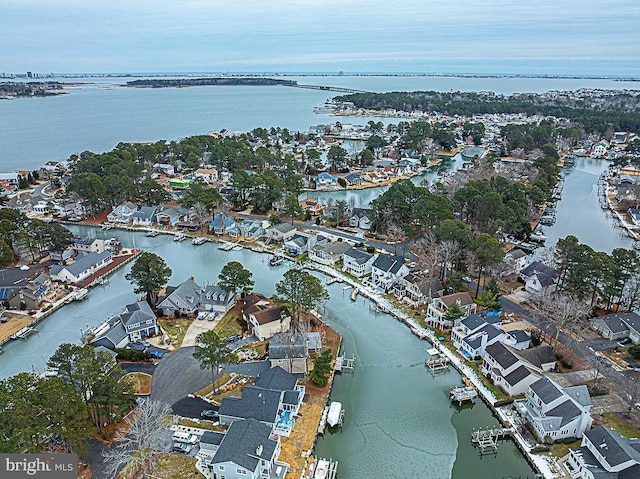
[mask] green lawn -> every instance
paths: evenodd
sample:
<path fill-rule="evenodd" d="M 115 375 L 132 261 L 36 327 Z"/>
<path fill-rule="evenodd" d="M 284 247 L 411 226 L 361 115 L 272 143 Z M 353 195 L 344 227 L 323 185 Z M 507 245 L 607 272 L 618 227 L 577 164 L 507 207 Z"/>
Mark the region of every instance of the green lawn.
<path fill-rule="evenodd" d="M 235 307 L 228 312 L 227 312 L 220 322 L 215 328 L 214 330 L 220 338 L 223 338 L 235 334 L 242 334 L 243 330 L 242 325 L 244 322 L 241 315 L 241 311 Z"/>
<path fill-rule="evenodd" d="M 640 437 L 640 424 L 631 423 L 633 422 L 629 419 L 625 419 L 624 415 L 611 413 L 605 413 L 602 415 L 606 426 L 627 437 L 634 438 Z"/>
<path fill-rule="evenodd" d="M 158 322 L 163 331 L 168 335 L 173 346 L 178 347 L 182 344 L 183 339 L 189 327 L 193 321 L 193 319 L 185 318 L 181 318 L 175 319 L 158 320 Z"/>

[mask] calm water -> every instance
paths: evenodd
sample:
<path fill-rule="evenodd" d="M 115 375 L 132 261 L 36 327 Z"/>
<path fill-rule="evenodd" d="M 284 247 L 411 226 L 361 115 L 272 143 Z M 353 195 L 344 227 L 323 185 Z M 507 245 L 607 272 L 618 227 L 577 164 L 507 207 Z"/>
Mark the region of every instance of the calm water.
<path fill-rule="evenodd" d="M 259 126 L 278 126 L 305 132 L 311 125 L 336 122 L 365 123 L 376 118 L 335 117 L 314 114 L 312 110 L 335 93 L 284 87 L 250 87 L 234 86 L 151 89 L 124 88 L 117 86 L 130 79 L 105 79 L 83 79 L 83 85 L 68 89 L 69 94 L 43 98 L 28 98 L 0 101 L 0 122 L 3 126 L 0 136 L 0 170 L 37 169 L 48 160 L 61 160 L 85 150 L 100 152 L 109 150 L 122 141 L 146 141 L 169 140 L 226 128 L 232 131 L 247 131 Z M 483 90 L 506 94 L 517 92 L 542 92 L 550 90 L 572 90 L 584 87 L 616 89 L 638 88 L 638 83 L 607 80 L 573 79 L 414 77 L 335 77 L 291 77 L 305 84 L 333 85 L 370 91 L 450 90 L 479 91 Z"/>
<path fill-rule="evenodd" d="M 565 170 L 565 179 L 562 199 L 558 202 L 557 209 L 556 223 L 551 227 L 544 228 L 547 238 L 546 245 L 554 245 L 558 239 L 571 235 L 576 236 L 580 242 L 588 244 L 597 251 L 605 251 L 609 253 L 616 247 L 631 248 L 634 242 L 628 237 L 625 230 L 616 226 L 608 213 L 599 206 L 597 191 L 597 183 L 599 175 L 608 167 L 608 161 L 600 159 L 584 158 L 577 158 L 574 167 Z"/>
<path fill-rule="evenodd" d="M 486 426 L 496 422 L 482 402 L 460 412 L 450 405 L 447 394 L 450 387 L 461 383 L 459 374 L 453 371 L 433 377 L 427 373 L 423 363 L 427 343 L 419 340 L 403 325 L 389 315 L 371 313 L 368 301 L 361 297 L 353 303 L 339 284 L 328 286 L 331 297 L 324 312 L 325 318 L 343 337 L 344 350 L 358 357 L 356 372 L 337 377 L 331 398 L 343 402 L 346 410 L 346 423 L 340 434 L 328 435 L 318 443 L 317 454 L 339 460 L 340 477 L 349 479 L 380 477 L 380 473 L 393 466 L 383 477 L 396 478 L 417 477 L 467 479 L 483 477 L 476 474 L 479 469 L 499 467 L 507 475 L 515 477 L 529 475 L 532 471 L 510 442 L 503 443 L 496 457 L 480 459 L 470 444 L 470 427 Z M 129 282 L 123 277 L 129 268 L 125 267 L 111 276 L 108 285 L 91 289 L 87 300 L 66 306 L 38 325 L 39 333 L 24 341 L 8 343 L 0 359 L 0 378 L 23 371 L 43 372 L 46 360 L 61 342 L 78 342 L 81 328 L 98 324 L 110 314 L 119 314 L 123 305 L 136 299 Z M 193 274 L 198 282 L 214 281 L 223 265 L 235 259 L 252 271 L 256 290 L 271 295 L 286 266 L 272 268 L 267 265 L 267 256 L 245 251 L 222 252 L 213 242 L 196 247 L 188 242 L 175 243 L 170 236 L 147 237 L 140 233 L 106 231 L 74 225 L 73 232 L 100 237 L 118 236 L 126 247 L 134 245 L 162 256 L 173 270 L 172 285 Z"/>

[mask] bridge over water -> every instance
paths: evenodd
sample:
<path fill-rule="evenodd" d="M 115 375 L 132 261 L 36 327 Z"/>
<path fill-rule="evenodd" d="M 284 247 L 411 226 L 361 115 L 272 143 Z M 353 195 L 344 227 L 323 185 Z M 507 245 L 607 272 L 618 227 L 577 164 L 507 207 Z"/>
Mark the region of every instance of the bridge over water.
<path fill-rule="evenodd" d="M 367 93 L 366 91 L 354 89 L 332 86 L 312 85 L 300 84 L 287 84 L 284 86 L 290 86 L 290 87 L 310 89 L 317 90 L 337 92 L 350 94 L 357 93 Z"/>

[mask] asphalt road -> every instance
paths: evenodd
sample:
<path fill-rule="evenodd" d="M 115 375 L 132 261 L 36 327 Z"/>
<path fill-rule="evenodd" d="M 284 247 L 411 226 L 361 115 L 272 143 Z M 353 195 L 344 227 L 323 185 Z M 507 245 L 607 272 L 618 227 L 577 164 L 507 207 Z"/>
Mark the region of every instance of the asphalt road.
<path fill-rule="evenodd" d="M 195 347 L 182 348 L 170 353 L 166 353 L 159 363 L 153 375 L 151 399 L 161 401 L 170 405 L 202 388 L 211 383 L 211 371 L 208 369 L 201 369 L 198 362 L 192 356 Z"/>

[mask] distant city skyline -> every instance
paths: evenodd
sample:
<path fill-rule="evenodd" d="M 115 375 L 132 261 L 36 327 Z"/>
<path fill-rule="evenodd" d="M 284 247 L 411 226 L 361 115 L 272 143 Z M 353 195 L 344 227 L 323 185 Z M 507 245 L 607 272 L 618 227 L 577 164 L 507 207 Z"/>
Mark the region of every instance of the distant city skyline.
<path fill-rule="evenodd" d="M 146 0 L 113 0 L 109 2 L 86 0 L 0 0 L 0 35 L 3 47 L 0 53 L 0 72 L 13 73 L 132 72 L 275 73 L 279 72 L 412 73 L 445 73 L 640 76 L 640 3 L 635 0 L 541 0 L 537 2 L 460 0 L 450 1 L 399 0 L 395 2 L 376 0 L 321 0 L 313 2 L 299 0 L 243 1 L 187 0 L 169 2 Z"/>

